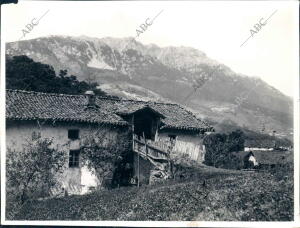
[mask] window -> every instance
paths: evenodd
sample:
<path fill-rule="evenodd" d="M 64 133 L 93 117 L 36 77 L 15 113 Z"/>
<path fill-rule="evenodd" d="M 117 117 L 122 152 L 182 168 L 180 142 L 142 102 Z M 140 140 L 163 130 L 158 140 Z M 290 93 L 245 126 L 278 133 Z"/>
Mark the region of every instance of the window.
<path fill-rule="evenodd" d="M 80 151 L 78 150 L 70 150 L 69 157 L 69 167 L 79 167 L 79 155 Z"/>
<path fill-rule="evenodd" d="M 175 147 L 176 141 L 177 136 L 175 135 L 168 135 L 171 145 L 171 149 L 173 149 L 174 145 Z"/>
<path fill-rule="evenodd" d="M 72 140 L 75 140 L 79 138 L 79 130 L 77 129 L 72 129 L 68 130 L 68 138 Z"/>
<path fill-rule="evenodd" d="M 41 132 L 39 132 L 33 131 L 31 136 L 32 140 L 37 140 L 41 138 Z"/>
<path fill-rule="evenodd" d="M 177 136 L 175 135 L 168 135 L 168 137 L 169 137 L 171 141 L 175 141 Z"/>

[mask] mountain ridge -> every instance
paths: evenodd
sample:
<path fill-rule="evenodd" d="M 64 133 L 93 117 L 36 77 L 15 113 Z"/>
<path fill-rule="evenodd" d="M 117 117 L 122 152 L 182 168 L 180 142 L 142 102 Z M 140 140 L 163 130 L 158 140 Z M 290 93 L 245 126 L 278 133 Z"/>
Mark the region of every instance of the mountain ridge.
<path fill-rule="evenodd" d="M 154 43 L 145 45 L 131 38 L 114 38 L 108 37 L 100 38 L 60 36 L 48 36 L 34 39 L 8 43 L 6 53 L 10 55 L 26 55 L 33 59 L 53 66 L 55 70 L 66 69 L 72 74 L 76 75 L 80 80 L 93 81 L 99 82 L 101 89 L 118 96 L 129 97 L 135 99 L 156 99 L 175 102 L 183 105 L 197 113 L 197 115 L 217 121 L 233 121 L 239 126 L 246 126 L 253 130 L 260 131 L 262 125 L 267 125 L 269 133 L 275 130 L 286 136 L 292 134 L 292 100 L 275 88 L 258 78 L 235 73 L 228 67 L 206 56 L 205 52 L 189 47 L 160 47 Z M 220 66 L 216 71 L 216 66 Z"/>

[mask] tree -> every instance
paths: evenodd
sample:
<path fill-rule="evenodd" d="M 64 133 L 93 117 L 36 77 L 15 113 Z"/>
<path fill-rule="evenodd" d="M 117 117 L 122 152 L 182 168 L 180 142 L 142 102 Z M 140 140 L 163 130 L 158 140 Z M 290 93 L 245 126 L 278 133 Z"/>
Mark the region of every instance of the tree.
<path fill-rule="evenodd" d="M 203 142 L 205 146 L 206 150 L 205 157 L 205 164 L 210 165 L 216 167 L 219 165 L 221 160 L 224 159 L 224 155 L 228 152 L 225 147 L 226 137 L 227 139 L 226 134 L 222 134 L 218 133 L 217 134 L 213 134 L 209 135 L 205 138 Z"/>
<path fill-rule="evenodd" d="M 60 70 L 59 73 L 59 77 L 64 78 L 66 75 L 67 77 L 67 70 Z"/>
<path fill-rule="evenodd" d="M 205 164 L 216 167 L 227 168 L 240 168 L 240 163 L 232 153 L 233 152 L 237 152 L 243 150 L 244 146 L 244 134 L 241 130 L 237 130 L 227 134 L 222 134 L 218 133 L 209 135 L 205 138 L 203 142 L 206 147 L 205 160 Z"/>
<path fill-rule="evenodd" d="M 106 96 L 107 94 L 99 88 L 99 84 L 95 82 L 90 84 L 84 81 L 78 81 L 76 76 L 72 75 L 68 75 L 68 70 L 60 70 L 58 76 L 57 76 L 53 67 L 49 65 L 38 62 L 36 62 L 24 55 L 20 56 L 15 56 L 11 57 L 7 56 L 6 67 L 6 89 L 15 89 L 31 91 L 51 93 L 79 94 L 82 94 L 88 90 L 93 90 L 96 95 Z"/>
<path fill-rule="evenodd" d="M 228 151 L 231 152 L 236 152 L 244 150 L 244 146 L 245 138 L 244 133 L 240 130 L 235 130 L 237 131 L 232 131 L 227 137 L 226 144 L 227 142 Z"/>
<path fill-rule="evenodd" d="M 55 80 L 56 77 L 54 69 L 51 66 L 37 62 L 35 62 L 31 59 L 24 55 L 22 56 L 15 56 L 11 58 L 7 57 L 6 68 L 6 87 L 9 89 L 15 89 L 46 92 L 56 91 L 58 86 Z"/>
<path fill-rule="evenodd" d="M 47 196 L 51 188 L 57 183 L 56 178 L 56 174 L 62 170 L 66 160 L 65 153 L 57 148 L 54 148 L 52 139 L 44 138 L 34 132 L 31 139 L 27 139 L 27 142 L 24 146 L 23 150 L 19 151 L 7 148 L 6 164 L 7 184 L 7 193 L 13 195 L 16 200 L 22 204 L 31 197 L 35 197 L 40 194 L 43 196 Z"/>

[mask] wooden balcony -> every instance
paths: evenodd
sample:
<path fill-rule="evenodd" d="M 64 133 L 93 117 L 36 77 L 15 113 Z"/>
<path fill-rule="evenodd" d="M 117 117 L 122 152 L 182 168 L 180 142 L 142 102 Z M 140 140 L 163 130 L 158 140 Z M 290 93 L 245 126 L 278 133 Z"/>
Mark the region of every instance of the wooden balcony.
<path fill-rule="evenodd" d="M 145 138 L 140 139 L 135 135 L 133 135 L 133 151 L 147 158 L 147 157 L 152 159 L 156 161 L 168 161 L 169 159 L 169 153 L 171 146 L 170 148 L 171 145 L 165 142 L 161 141 L 155 141 L 144 139 Z"/>

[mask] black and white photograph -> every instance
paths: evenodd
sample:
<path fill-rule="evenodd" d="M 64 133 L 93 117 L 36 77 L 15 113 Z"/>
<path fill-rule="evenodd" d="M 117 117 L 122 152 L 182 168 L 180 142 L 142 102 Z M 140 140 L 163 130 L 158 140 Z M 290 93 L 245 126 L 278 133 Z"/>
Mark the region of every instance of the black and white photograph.
<path fill-rule="evenodd" d="M 234 226 L 267 225 L 296 227 L 299 222 L 299 3 L 295 1 L 21 1 L 1 4 L 1 223 L 7 225 L 69 225 L 176 226 L 195 227 L 214 224 L 220 226 L 237 222 Z"/>

